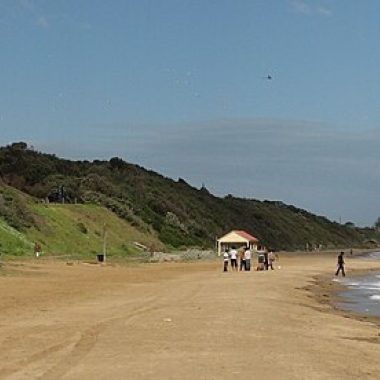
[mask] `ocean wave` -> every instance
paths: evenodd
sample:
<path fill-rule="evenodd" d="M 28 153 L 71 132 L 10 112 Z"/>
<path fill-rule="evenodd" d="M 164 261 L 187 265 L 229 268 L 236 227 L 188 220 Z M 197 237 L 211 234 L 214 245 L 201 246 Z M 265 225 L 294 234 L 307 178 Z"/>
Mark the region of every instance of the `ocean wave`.
<path fill-rule="evenodd" d="M 380 317 L 380 310 L 379 306 L 380 300 L 380 272 L 375 273 L 369 273 L 365 276 L 352 279 L 348 278 L 341 278 L 339 282 L 345 286 L 347 289 L 339 294 L 349 302 L 338 304 L 343 309 Z"/>
<path fill-rule="evenodd" d="M 366 286 L 361 286 L 357 287 L 357 289 L 362 290 L 372 290 L 377 291 L 375 290 L 380 290 L 380 287 Z M 354 287 L 350 287 L 351 289 L 355 289 Z"/>
<path fill-rule="evenodd" d="M 346 282 L 345 285 L 351 287 L 355 287 L 361 285 L 361 283 L 357 282 Z"/>
<path fill-rule="evenodd" d="M 361 259 L 370 260 L 380 260 L 380 252 L 371 252 L 369 253 L 363 254 L 361 257 Z"/>
<path fill-rule="evenodd" d="M 380 288 L 380 282 L 375 280 L 374 281 L 370 281 L 366 280 L 367 281 L 346 281 L 342 283 L 351 289 L 370 290 L 379 290 Z"/>

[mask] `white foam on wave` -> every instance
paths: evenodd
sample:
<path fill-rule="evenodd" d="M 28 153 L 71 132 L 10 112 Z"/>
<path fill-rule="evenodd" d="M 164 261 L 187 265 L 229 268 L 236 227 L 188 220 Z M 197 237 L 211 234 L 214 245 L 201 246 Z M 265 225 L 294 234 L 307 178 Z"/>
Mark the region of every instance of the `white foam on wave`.
<path fill-rule="evenodd" d="M 380 301 L 380 295 L 378 294 L 374 294 L 376 295 L 371 295 L 369 298 L 372 300 Z"/>
<path fill-rule="evenodd" d="M 344 284 L 351 289 L 355 289 L 368 290 L 380 290 L 380 282 L 378 281 L 368 281 L 368 278 L 367 280 L 359 281 L 345 281 L 345 283 Z"/>
<path fill-rule="evenodd" d="M 364 290 L 373 290 L 375 291 L 380 290 L 380 288 L 379 287 L 367 286 L 361 286 L 357 287 L 357 289 Z M 356 289 L 356 287 L 349 287 L 352 289 Z"/>
<path fill-rule="evenodd" d="M 361 259 L 368 260 L 380 260 L 380 252 L 372 252 L 368 253 L 362 255 L 364 256 L 361 256 Z"/>
<path fill-rule="evenodd" d="M 346 282 L 345 285 L 351 287 L 356 287 L 362 285 L 361 283 L 357 282 Z"/>

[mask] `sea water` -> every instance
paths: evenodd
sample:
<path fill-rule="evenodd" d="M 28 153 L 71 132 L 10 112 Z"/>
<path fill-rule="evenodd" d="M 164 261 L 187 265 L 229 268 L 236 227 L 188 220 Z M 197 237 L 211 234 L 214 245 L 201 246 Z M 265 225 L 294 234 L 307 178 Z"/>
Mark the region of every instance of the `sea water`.
<path fill-rule="evenodd" d="M 372 316 L 380 317 L 380 272 L 375 273 L 371 273 L 364 276 L 356 277 L 350 279 L 349 277 L 339 278 L 339 282 L 346 287 L 345 291 L 338 294 L 346 300 L 344 302 L 340 302 L 337 306 L 342 309 Z M 357 259 L 368 260 L 380 260 L 380 252 L 374 252 L 361 256 Z"/>

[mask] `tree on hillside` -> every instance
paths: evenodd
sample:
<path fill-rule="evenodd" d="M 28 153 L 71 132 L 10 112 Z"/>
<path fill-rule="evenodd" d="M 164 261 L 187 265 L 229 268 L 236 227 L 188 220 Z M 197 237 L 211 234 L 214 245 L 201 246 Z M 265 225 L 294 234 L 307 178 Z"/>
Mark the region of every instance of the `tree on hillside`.
<path fill-rule="evenodd" d="M 27 143 L 23 142 L 15 142 L 17 143 L 12 143 L 10 147 L 12 148 L 10 149 L 26 150 L 28 149 Z"/>
<path fill-rule="evenodd" d="M 125 165 L 125 163 L 121 158 L 117 157 L 114 157 L 110 159 L 109 162 L 112 169 L 122 169 Z"/>

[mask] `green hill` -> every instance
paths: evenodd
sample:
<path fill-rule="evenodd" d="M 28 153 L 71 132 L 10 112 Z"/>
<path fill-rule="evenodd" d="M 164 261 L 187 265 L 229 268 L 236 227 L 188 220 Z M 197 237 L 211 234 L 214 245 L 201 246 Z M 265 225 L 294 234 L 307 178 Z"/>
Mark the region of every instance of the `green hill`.
<path fill-rule="evenodd" d="M 28 148 L 24 142 L 0 148 L 0 178 L 4 185 L 11 186 L 33 197 L 35 204 L 26 211 L 22 208 L 23 201 L 20 195 L 20 206 L 15 203 L 7 208 L 7 202 L 3 199 L 0 215 L 11 226 L 20 231 L 25 230 L 30 241 L 50 236 L 51 248 L 66 252 L 75 249 L 76 245 L 71 244 L 70 240 L 80 238 L 80 249 L 99 250 L 101 223 L 104 217 L 102 207 L 108 209 L 107 218 L 119 216 L 129 228 L 152 240 L 151 244 L 165 244 L 167 248 L 191 246 L 214 247 L 215 237 L 234 229 L 243 229 L 258 237 L 262 244 L 277 249 L 291 250 L 320 245 L 330 248 L 340 246 L 361 246 L 365 240 L 379 236 L 371 229 L 362 229 L 333 222 L 322 216 L 316 216 L 304 210 L 283 203 L 236 198 L 230 195 L 224 198 L 213 196 L 206 188 L 196 189 L 181 179 L 175 181 L 115 157 L 107 161 L 74 161 L 64 160 L 52 155 L 40 153 Z M 90 210 L 98 210 L 97 225 L 91 226 Z M 53 242 L 56 231 L 53 226 L 61 226 L 64 233 Z M 80 222 L 84 224 L 89 233 L 81 232 Z M 123 228 L 114 234 L 116 243 L 118 234 L 124 235 Z M 121 247 L 123 243 L 117 241 L 116 246 Z M 43 201 L 50 205 L 42 205 Z M 65 206 L 59 206 L 63 201 Z"/>
<path fill-rule="evenodd" d="M 0 254 L 24 255 L 33 252 L 33 245 L 31 241 L 23 234 L 8 225 L 7 223 L 0 219 Z"/>
<path fill-rule="evenodd" d="M 45 254 L 52 255 L 61 255 L 65 254 L 86 256 L 90 256 L 103 251 L 103 236 L 104 230 L 107 252 L 110 256 L 115 255 L 129 255 L 142 251 L 135 243 L 136 242 L 154 250 L 163 249 L 163 245 L 154 234 L 145 233 L 138 230 L 127 222 L 105 208 L 97 205 L 89 204 L 44 204 L 23 193 L 7 186 L 0 186 L 0 213 L 3 217 L 0 221 L 0 253 L 16 255 L 34 255 L 34 242 L 39 242 Z"/>

